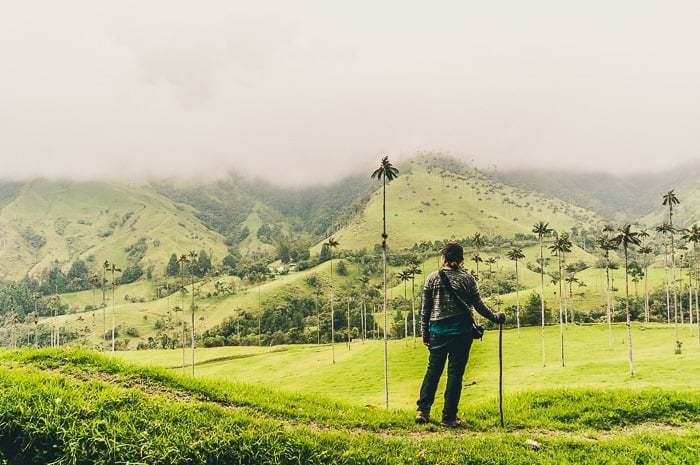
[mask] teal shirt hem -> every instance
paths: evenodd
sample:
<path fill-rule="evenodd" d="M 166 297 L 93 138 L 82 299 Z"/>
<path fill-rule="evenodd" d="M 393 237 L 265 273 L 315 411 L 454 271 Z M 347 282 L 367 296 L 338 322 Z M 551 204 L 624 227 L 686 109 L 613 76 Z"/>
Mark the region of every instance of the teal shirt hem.
<path fill-rule="evenodd" d="M 431 334 L 445 336 L 454 336 L 466 334 L 468 333 L 468 319 L 466 315 L 457 315 L 459 316 L 429 322 L 429 330 Z"/>

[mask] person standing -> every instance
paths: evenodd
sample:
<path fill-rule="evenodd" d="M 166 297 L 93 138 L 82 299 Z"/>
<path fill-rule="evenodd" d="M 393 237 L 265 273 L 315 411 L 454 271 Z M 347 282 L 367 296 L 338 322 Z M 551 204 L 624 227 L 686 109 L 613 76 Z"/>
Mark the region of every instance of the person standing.
<path fill-rule="evenodd" d="M 442 269 L 433 273 L 427 278 L 423 292 L 423 304 L 421 312 L 421 326 L 423 341 L 429 350 L 429 361 L 420 392 L 416 422 L 420 424 L 429 422 L 431 410 L 439 382 L 447 362 L 447 383 L 444 395 L 444 406 L 442 414 L 442 425 L 450 427 L 463 426 L 464 422 L 456 416 L 461 395 L 463 378 L 473 340 L 481 337 L 482 329 L 475 324 L 472 309 L 476 310 L 482 316 L 496 324 L 503 324 L 506 318 L 504 312 L 494 313 L 485 305 L 480 296 L 476 280 L 473 276 L 461 268 L 464 262 L 464 250 L 458 243 L 449 243 L 442 248 Z"/>

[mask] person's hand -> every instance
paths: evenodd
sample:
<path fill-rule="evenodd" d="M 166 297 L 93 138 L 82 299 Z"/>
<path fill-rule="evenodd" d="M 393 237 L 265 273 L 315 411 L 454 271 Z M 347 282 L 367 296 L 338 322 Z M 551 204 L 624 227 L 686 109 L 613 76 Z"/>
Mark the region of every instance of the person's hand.
<path fill-rule="evenodd" d="M 497 312 L 499 313 L 496 313 L 495 318 L 497 324 L 505 324 L 506 320 L 506 316 L 505 313 L 501 312 Z"/>
<path fill-rule="evenodd" d="M 427 334 L 423 334 L 422 341 L 423 339 L 423 344 L 427 347 L 431 346 L 430 345 L 430 343 L 429 334 L 425 333 Z"/>

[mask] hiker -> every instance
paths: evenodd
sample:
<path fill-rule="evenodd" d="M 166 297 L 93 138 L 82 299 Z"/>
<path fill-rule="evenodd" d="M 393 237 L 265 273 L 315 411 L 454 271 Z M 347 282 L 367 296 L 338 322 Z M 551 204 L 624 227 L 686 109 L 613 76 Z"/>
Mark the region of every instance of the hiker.
<path fill-rule="evenodd" d="M 424 344 L 429 348 L 429 358 L 427 370 L 421 387 L 416 423 L 428 423 L 436 392 L 446 361 L 448 365 L 447 383 L 444 396 L 444 406 L 442 416 L 442 424 L 449 427 L 463 426 L 464 422 L 456 416 L 462 388 L 463 377 L 473 339 L 482 337 L 483 330 L 475 324 L 472 312 L 472 307 L 481 315 L 494 323 L 501 324 L 505 323 L 505 314 L 501 312 L 495 314 L 485 305 L 481 299 L 475 278 L 461 268 L 464 261 L 463 249 L 458 243 L 449 243 L 442 248 L 443 269 L 429 275 L 425 283 L 423 304 L 421 314 L 421 327 Z"/>

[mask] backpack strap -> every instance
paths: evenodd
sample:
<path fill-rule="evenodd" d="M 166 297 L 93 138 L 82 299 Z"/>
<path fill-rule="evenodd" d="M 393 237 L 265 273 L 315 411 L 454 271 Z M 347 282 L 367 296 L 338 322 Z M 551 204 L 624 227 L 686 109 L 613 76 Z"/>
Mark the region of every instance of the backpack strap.
<path fill-rule="evenodd" d="M 470 306 L 463 301 L 453 288 L 446 274 L 442 269 L 438 273 L 442 283 L 445 288 L 454 300 L 460 304 L 464 309 L 469 319 L 469 323 L 471 328 L 471 338 L 481 340 L 484 335 L 484 328 L 476 323 Z"/>

